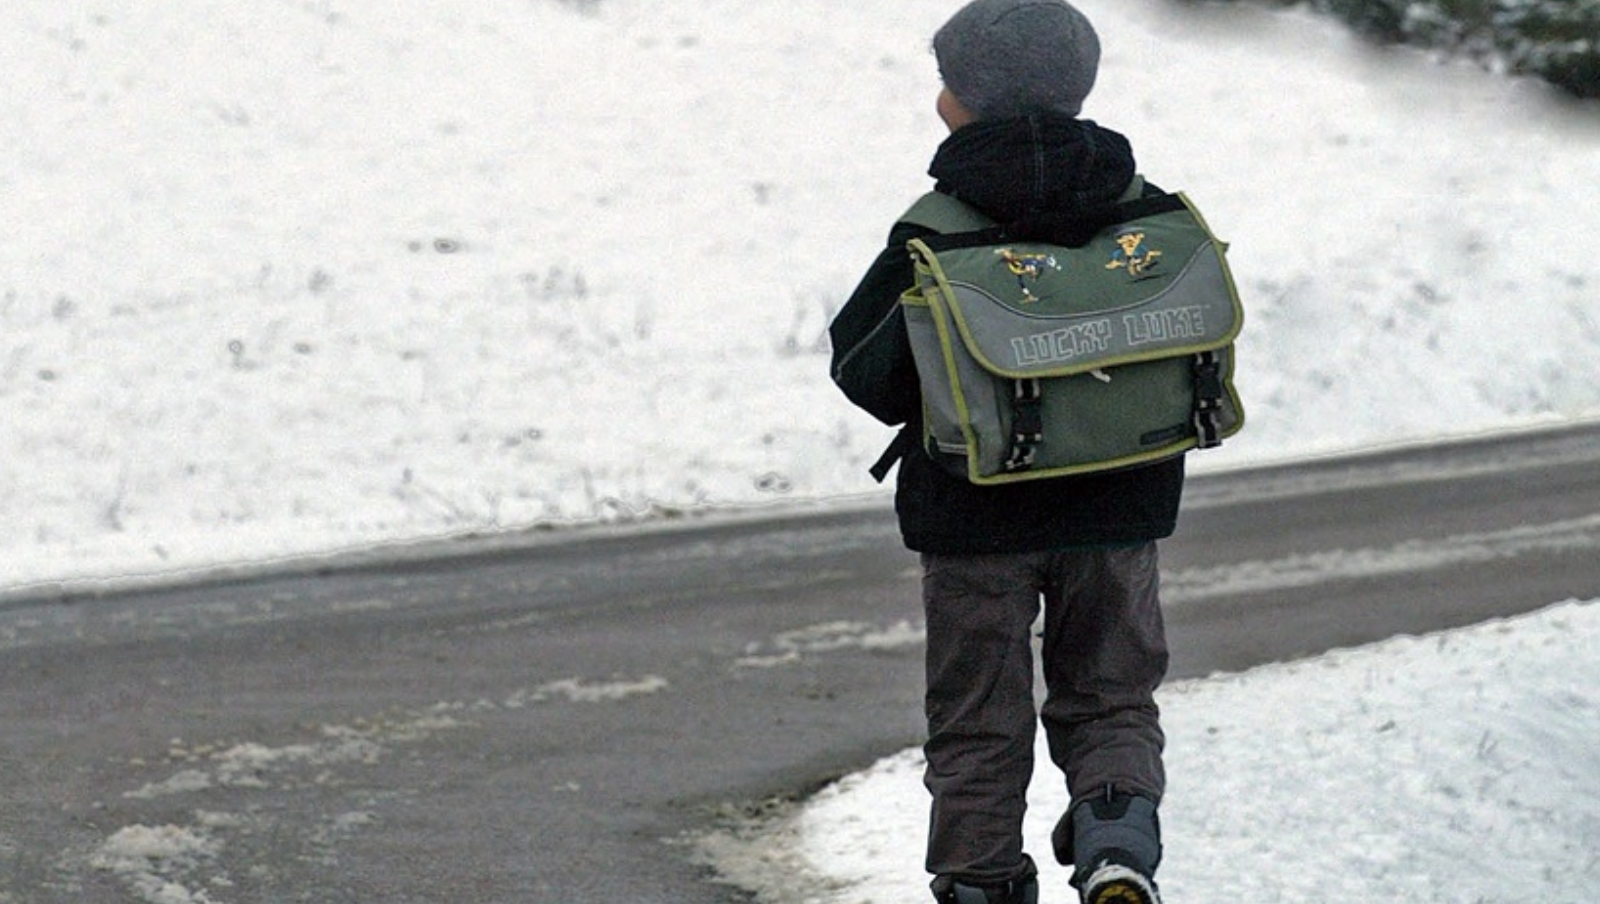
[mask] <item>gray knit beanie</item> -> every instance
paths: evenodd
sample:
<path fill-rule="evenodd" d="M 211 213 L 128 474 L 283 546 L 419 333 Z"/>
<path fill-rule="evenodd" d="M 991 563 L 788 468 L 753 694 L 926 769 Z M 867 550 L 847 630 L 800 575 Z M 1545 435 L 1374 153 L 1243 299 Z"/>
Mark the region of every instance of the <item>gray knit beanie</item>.
<path fill-rule="evenodd" d="M 944 84 L 965 107 L 979 119 L 1000 119 L 1053 110 L 1076 117 L 1094 84 L 1100 56 L 1100 43 L 1091 22 L 1078 10 L 1065 0 L 974 0 L 957 12 L 934 36 L 933 47 Z"/>

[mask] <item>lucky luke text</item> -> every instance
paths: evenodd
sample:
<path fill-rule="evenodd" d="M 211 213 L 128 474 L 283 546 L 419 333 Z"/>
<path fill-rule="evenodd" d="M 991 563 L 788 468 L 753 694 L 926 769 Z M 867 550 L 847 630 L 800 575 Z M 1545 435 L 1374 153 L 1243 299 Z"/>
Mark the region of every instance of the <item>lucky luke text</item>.
<path fill-rule="evenodd" d="M 1115 338 L 1113 319 L 1102 318 L 1049 331 L 1011 338 L 1011 344 L 1017 366 L 1035 365 L 1072 360 L 1081 357 L 1109 351 Z M 1123 315 L 1122 345 L 1129 349 L 1145 345 L 1205 338 L 1204 309 L 1196 305 L 1174 309 Z"/>

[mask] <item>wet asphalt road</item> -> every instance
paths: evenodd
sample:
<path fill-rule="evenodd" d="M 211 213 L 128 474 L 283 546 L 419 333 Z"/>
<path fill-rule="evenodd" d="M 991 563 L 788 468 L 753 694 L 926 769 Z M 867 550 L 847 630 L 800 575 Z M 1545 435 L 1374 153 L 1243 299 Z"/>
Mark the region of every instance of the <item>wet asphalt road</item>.
<path fill-rule="evenodd" d="M 741 899 L 694 863 L 685 836 L 774 798 L 791 797 L 919 740 L 921 660 L 916 558 L 901 549 L 888 512 L 835 510 L 413 551 L 396 561 L 344 562 L 312 574 L 287 573 L 123 595 L 0 601 L 0 902 L 140 902 L 721 902 Z M 1175 679 L 1600 596 L 1600 427 L 1590 426 L 1193 479 L 1180 532 L 1162 548 Z"/>

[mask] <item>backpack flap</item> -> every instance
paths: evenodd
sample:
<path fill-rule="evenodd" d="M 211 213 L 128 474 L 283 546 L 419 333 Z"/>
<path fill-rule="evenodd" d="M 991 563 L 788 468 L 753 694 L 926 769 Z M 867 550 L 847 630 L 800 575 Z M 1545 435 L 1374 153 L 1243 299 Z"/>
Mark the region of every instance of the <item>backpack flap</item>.
<path fill-rule="evenodd" d="M 901 299 L 923 389 L 926 439 L 930 452 L 976 483 L 994 483 L 1125 467 L 1216 444 L 1242 427 L 1242 410 L 1232 384 L 1232 344 L 1242 328 L 1242 311 L 1221 245 L 1182 195 L 1167 195 L 1126 205 L 1133 215 L 1076 248 L 1035 242 L 1003 243 L 995 230 L 928 237 L 910 242 L 919 284 Z"/>

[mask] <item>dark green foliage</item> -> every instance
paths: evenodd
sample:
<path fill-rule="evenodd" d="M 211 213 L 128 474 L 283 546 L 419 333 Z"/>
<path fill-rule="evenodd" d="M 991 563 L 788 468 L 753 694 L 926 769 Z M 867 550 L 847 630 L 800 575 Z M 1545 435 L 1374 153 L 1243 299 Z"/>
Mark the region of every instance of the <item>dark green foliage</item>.
<path fill-rule="evenodd" d="M 1581 98 L 1600 98 L 1600 0 L 1257 0 L 1280 6 L 1304 5 L 1336 17 L 1373 39 L 1434 49 L 1466 57 L 1516 73 L 1535 75 Z"/>
<path fill-rule="evenodd" d="M 1506 11 L 1496 24 L 1496 32 L 1516 36 L 1516 45 L 1510 59 L 1514 68 L 1536 73 L 1578 96 L 1592 98 L 1600 97 L 1600 0 L 1546 0 L 1546 2 L 1517 4 L 1518 8 Z"/>
<path fill-rule="evenodd" d="M 1323 0 L 1319 4 L 1366 35 L 1386 41 L 1404 41 L 1405 35 L 1404 6 L 1386 0 Z"/>

